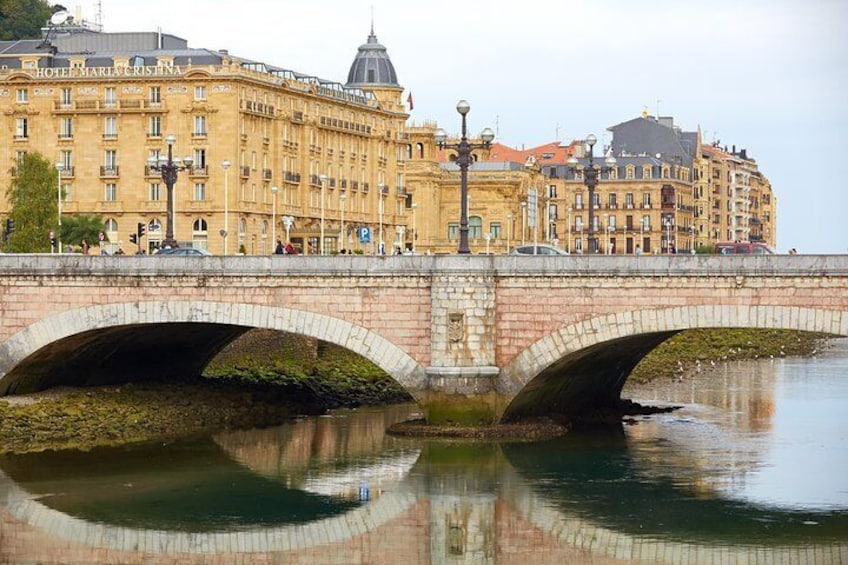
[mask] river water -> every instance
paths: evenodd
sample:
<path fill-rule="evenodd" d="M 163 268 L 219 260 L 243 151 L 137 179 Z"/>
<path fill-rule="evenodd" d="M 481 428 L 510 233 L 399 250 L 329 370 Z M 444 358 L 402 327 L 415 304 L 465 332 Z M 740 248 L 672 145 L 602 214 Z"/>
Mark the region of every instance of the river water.
<path fill-rule="evenodd" d="M 532 443 L 476 443 L 394 438 L 384 434 L 388 424 L 418 415 L 415 405 L 339 412 L 267 429 L 224 433 L 208 438 L 116 448 L 0 457 L 0 563 L 518 563 L 705 563 L 848 563 L 848 340 L 835 340 L 832 347 L 810 359 L 765 359 L 706 366 L 681 378 L 626 389 L 624 396 L 645 403 L 682 406 L 673 412 L 630 419 L 622 427 L 573 432 L 561 439 Z"/>

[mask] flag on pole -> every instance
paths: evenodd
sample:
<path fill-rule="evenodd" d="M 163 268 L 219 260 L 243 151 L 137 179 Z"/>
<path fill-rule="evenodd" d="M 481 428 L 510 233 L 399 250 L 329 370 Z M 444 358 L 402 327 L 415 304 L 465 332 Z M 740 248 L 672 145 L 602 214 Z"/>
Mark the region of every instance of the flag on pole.
<path fill-rule="evenodd" d="M 409 110 L 412 111 L 414 107 L 412 93 L 410 92 L 407 98 L 407 102 L 409 107 Z"/>

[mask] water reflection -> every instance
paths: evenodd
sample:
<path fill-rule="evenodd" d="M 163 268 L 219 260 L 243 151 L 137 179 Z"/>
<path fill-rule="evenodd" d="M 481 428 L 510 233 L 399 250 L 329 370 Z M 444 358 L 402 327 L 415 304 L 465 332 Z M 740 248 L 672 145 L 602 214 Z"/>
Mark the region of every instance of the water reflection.
<path fill-rule="evenodd" d="M 720 368 L 718 373 L 631 391 L 634 397 L 686 405 L 681 411 L 643 418 L 631 425 L 530 444 L 467 443 L 411 440 L 385 436 L 387 425 L 414 415 L 415 406 L 343 412 L 268 429 L 220 434 L 205 440 L 77 452 L 0 457 L 0 540 L 16 540 L 14 544 L 0 543 L 0 562 L 178 562 L 231 563 L 239 555 L 295 563 L 579 563 L 848 562 L 848 513 L 845 427 L 839 423 L 848 405 L 848 349 L 829 358 L 741 363 Z M 811 489 L 802 477 L 810 475 L 817 484 Z"/>

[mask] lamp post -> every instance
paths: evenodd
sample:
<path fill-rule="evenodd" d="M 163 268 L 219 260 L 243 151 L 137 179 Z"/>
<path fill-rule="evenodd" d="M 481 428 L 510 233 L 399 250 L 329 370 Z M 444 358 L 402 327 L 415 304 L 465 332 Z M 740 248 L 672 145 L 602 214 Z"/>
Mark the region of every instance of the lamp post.
<path fill-rule="evenodd" d="M 57 250 L 60 255 L 62 252 L 61 231 L 62 223 L 62 185 L 61 181 L 64 164 L 60 162 L 56 164 L 58 176 L 57 187 L 58 222 L 57 239 Z"/>
<path fill-rule="evenodd" d="M 522 233 L 521 237 L 522 247 L 526 242 L 526 230 L 527 208 L 527 204 L 526 200 L 521 202 L 522 216 Z"/>
<path fill-rule="evenodd" d="M 324 255 L 324 246 L 325 212 L 324 196 L 325 192 L 325 187 L 328 177 L 324 174 L 319 175 L 320 187 L 320 229 L 319 252 L 320 255 Z"/>
<path fill-rule="evenodd" d="M 609 217 L 610 218 L 609 214 L 604 214 L 605 221 L 606 237 L 606 254 L 611 254 L 610 244 L 611 238 L 610 240 L 610 235 L 611 227 L 609 221 Z"/>
<path fill-rule="evenodd" d="M 671 218 L 666 217 L 663 221 L 666 227 L 666 253 L 671 253 L 671 233 L 672 223 Z"/>
<path fill-rule="evenodd" d="M 462 117 L 462 126 L 460 143 L 454 144 L 447 144 L 447 133 L 441 128 L 436 131 L 435 140 L 440 149 L 453 148 L 458 152 L 457 160 L 460 170 L 460 238 L 458 254 L 469 254 L 467 200 L 468 202 L 468 169 L 471 163 L 471 153 L 474 148 L 489 148 L 495 136 L 491 129 L 486 128 L 480 133 L 481 143 L 469 143 L 467 136 L 466 116 L 470 110 L 470 104 L 464 100 L 460 100 L 455 108 Z"/>
<path fill-rule="evenodd" d="M 412 203 L 411 207 L 412 211 L 412 223 L 411 246 L 411 250 L 414 255 L 416 248 L 416 241 L 417 237 L 416 224 L 416 209 L 418 205 L 417 203 Z"/>
<path fill-rule="evenodd" d="M 228 178 L 229 174 L 228 171 L 231 165 L 230 160 L 224 160 L 221 164 L 224 171 L 224 225 L 222 234 L 224 241 L 224 255 L 228 255 L 228 235 L 229 231 L 228 224 L 229 207 L 228 184 Z"/>
<path fill-rule="evenodd" d="M 589 221 L 588 231 L 589 253 L 598 253 L 598 245 L 594 238 L 594 197 L 600 173 L 612 170 L 616 163 L 616 159 L 610 154 L 605 160 L 605 166 L 597 167 L 594 162 L 593 148 L 597 141 L 595 134 L 591 134 L 586 138 L 585 143 L 588 149 L 588 162 L 584 169 L 584 184 L 587 186 L 589 202 L 588 223 Z M 571 157 L 568 162 L 572 172 L 576 172 L 576 167 L 580 161 L 575 157 Z"/>
<path fill-rule="evenodd" d="M 383 185 L 379 185 L 379 190 L 378 199 L 379 197 L 378 206 L 379 225 L 378 236 L 378 243 L 377 254 L 381 255 L 385 254 L 385 248 L 383 238 Z"/>
<path fill-rule="evenodd" d="M 277 239 L 276 234 L 276 207 L 278 188 L 277 186 L 271 186 L 272 200 L 272 235 L 271 252 L 274 253 Z"/>
<path fill-rule="evenodd" d="M 344 245 L 346 244 L 345 231 L 345 209 L 346 193 L 340 193 L 339 197 L 340 201 L 341 223 L 340 227 L 339 242 L 339 250 L 345 249 Z"/>
<path fill-rule="evenodd" d="M 566 245 L 566 251 L 571 253 L 571 220 L 572 208 L 569 206 L 567 210 L 567 221 L 566 230 L 567 234 Z"/>
<path fill-rule="evenodd" d="M 509 253 L 511 247 L 512 223 L 513 218 L 512 213 L 507 213 L 506 217 L 507 221 L 507 241 L 506 252 Z"/>
<path fill-rule="evenodd" d="M 492 234 L 488 232 L 484 234 L 484 237 L 486 245 L 486 255 L 489 255 L 490 249 L 490 242 L 492 235 Z"/>
<path fill-rule="evenodd" d="M 176 140 L 174 135 L 166 135 L 167 151 L 167 157 L 160 156 L 158 160 L 152 156 L 147 161 L 149 168 L 152 170 L 161 172 L 161 177 L 167 188 L 167 208 L 166 231 L 165 238 L 162 243 L 163 247 L 169 247 L 174 248 L 178 246 L 174 236 L 174 200 L 173 189 L 178 177 L 178 172 L 190 169 L 193 163 L 193 157 L 187 156 L 183 159 L 173 157 L 173 146 Z"/>

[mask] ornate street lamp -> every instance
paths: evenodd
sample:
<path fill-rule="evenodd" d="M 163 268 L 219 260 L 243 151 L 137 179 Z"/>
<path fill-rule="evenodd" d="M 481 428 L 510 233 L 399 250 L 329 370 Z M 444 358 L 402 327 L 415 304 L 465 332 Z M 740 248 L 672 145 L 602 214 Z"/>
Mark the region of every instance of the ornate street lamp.
<path fill-rule="evenodd" d="M 228 171 L 231 165 L 230 160 L 223 160 L 221 166 L 224 171 L 224 226 L 221 232 L 224 242 L 224 255 L 228 255 L 228 240 L 229 226 L 228 222 L 229 214 L 229 196 L 228 181 L 229 175 Z"/>
<path fill-rule="evenodd" d="M 58 176 L 57 188 L 58 220 L 58 227 L 56 235 L 56 240 L 58 244 L 56 248 L 61 255 L 62 251 L 61 231 L 62 227 L 62 172 L 64 168 L 64 163 L 59 161 L 56 165 Z"/>
<path fill-rule="evenodd" d="M 324 202 L 325 188 L 328 178 L 325 174 L 319 174 L 320 190 L 320 231 L 319 250 L 319 254 L 323 256 L 324 254 L 325 221 L 325 211 Z"/>
<path fill-rule="evenodd" d="M 588 231 L 589 253 L 597 253 L 599 249 L 598 245 L 594 238 L 594 199 L 595 189 L 598 185 L 599 173 L 612 171 L 616 164 L 616 159 L 610 154 L 605 160 L 605 166 L 597 167 L 594 162 L 593 148 L 597 141 L 596 135 L 590 134 L 585 141 L 588 151 L 588 161 L 587 165 L 583 167 L 584 177 L 584 183 L 588 189 L 589 206 L 588 219 Z M 568 164 L 572 173 L 576 173 L 579 161 L 576 157 L 572 157 L 568 160 Z"/>
<path fill-rule="evenodd" d="M 166 135 L 167 151 L 167 157 L 160 156 L 158 160 L 153 155 L 148 159 L 147 163 L 150 170 L 161 172 L 161 177 L 167 188 L 167 209 L 166 232 L 162 245 L 165 249 L 169 247 L 174 248 L 179 247 L 174 236 L 174 205 L 173 188 L 177 180 L 178 172 L 190 169 L 193 163 L 193 159 L 190 155 L 182 159 L 173 157 L 173 146 L 176 140 L 174 135 Z"/>
<path fill-rule="evenodd" d="M 466 116 L 470 110 L 470 104 L 464 100 L 460 100 L 456 107 L 462 118 L 461 138 L 459 143 L 451 144 L 447 143 L 447 133 L 440 127 L 435 134 L 435 140 L 440 149 L 451 148 L 457 151 L 457 160 L 460 170 L 460 187 L 461 191 L 460 208 L 460 238 L 458 254 L 469 254 L 467 201 L 468 197 L 468 169 L 471 163 L 471 154 L 473 149 L 490 147 L 495 136 L 491 129 L 485 128 L 480 135 L 482 143 L 472 143 L 468 141 L 467 135 Z"/>
<path fill-rule="evenodd" d="M 277 239 L 276 233 L 276 229 L 277 215 L 276 208 L 278 188 L 277 186 L 271 186 L 272 200 L 272 232 L 271 253 L 274 253 Z"/>

